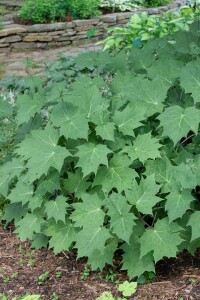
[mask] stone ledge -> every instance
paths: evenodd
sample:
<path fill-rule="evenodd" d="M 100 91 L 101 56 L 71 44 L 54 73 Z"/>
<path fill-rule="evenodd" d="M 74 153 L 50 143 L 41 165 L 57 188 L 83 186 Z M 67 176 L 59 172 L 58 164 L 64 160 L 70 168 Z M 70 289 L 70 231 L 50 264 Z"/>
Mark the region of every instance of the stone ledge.
<path fill-rule="evenodd" d="M 98 30 L 93 39 L 95 42 L 102 38 L 106 32 L 106 28 L 110 28 L 118 26 L 123 28 L 129 20 L 132 14 L 136 13 L 147 12 L 151 15 L 155 15 L 170 10 L 174 10 L 182 5 L 186 4 L 186 0 L 177 0 L 170 5 L 153 8 L 145 8 L 132 12 L 123 12 L 104 15 L 93 19 L 85 20 L 75 20 L 71 22 L 60 22 L 52 24 L 18 25 L 8 21 L 4 23 L 4 28 L 0 32 L 0 52 L 13 51 L 22 51 L 26 49 L 30 50 L 43 49 L 50 47 L 58 47 L 66 45 L 71 45 L 84 43 L 88 42 L 87 31 L 94 28 Z M 12 0 L 8 2 L 17 2 Z M 2 0 L 0 0 L 1 4 Z"/>

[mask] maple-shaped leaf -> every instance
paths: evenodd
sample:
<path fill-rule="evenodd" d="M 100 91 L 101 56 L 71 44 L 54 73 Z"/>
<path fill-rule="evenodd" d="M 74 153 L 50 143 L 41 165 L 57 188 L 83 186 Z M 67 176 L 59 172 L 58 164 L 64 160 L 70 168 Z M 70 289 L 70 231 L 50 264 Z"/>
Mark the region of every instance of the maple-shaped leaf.
<path fill-rule="evenodd" d="M 113 259 L 114 253 L 117 249 L 118 243 L 116 239 L 111 239 L 109 240 L 108 240 L 102 252 L 98 250 L 94 250 L 91 254 L 89 258 L 87 263 L 91 265 L 91 269 L 94 270 L 100 269 L 101 271 L 105 266 L 106 264 L 113 265 Z"/>
<path fill-rule="evenodd" d="M 90 119 L 94 113 L 99 112 L 104 108 L 104 105 L 107 106 L 107 102 L 106 99 L 102 98 L 102 96 L 97 86 L 94 85 L 84 89 L 83 90 L 82 85 L 77 91 L 73 91 L 71 96 L 66 100 L 69 101 L 74 105 L 78 107 L 81 115 L 87 117 L 85 118 Z"/>
<path fill-rule="evenodd" d="M 88 132 L 89 128 L 88 124 L 88 120 L 78 112 L 78 108 L 68 103 L 61 102 L 56 105 L 55 106 L 53 111 L 50 116 L 51 121 L 52 121 L 54 126 L 59 127 L 60 127 L 60 134 L 63 135 L 68 139 L 68 138 L 75 139 L 81 138 L 86 139 L 88 138 Z"/>
<path fill-rule="evenodd" d="M 82 202 L 73 204 L 74 209 L 75 209 L 72 213 L 70 217 L 71 220 L 75 222 L 75 226 L 80 227 L 86 227 L 90 224 L 95 227 L 102 226 L 104 221 L 105 214 L 103 210 L 101 209 L 102 205 L 102 201 L 97 194 L 85 194 L 83 195 L 82 196 Z"/>
<path fill-rule="evenodd" d="M 89 175 L 89 174 L 93 172 L 96 174 L 98 167 L 102 164 L 107 166 L 108 164 L 108 160 L 107 155 L 113 151 L 109 150 L 106 145 L 97 144 L 91 143 L 87 143 L 76 147 L 78 148 L 78 152 L 76 154 L 77 157 L 79 157 L 79 160 L 76 166 L 76 167 L 80 167 L 82 168 L 83 176 Z"/>
<path fill-rule="evenodd" d="M 144 115 L 145 111 L 141 109 L 136 104 L 134 105 L 127 105 L 125 109 L 122 111 L 115 111 L 115 113 L 113 119 L 118 128 L 119 131 L 126 135 L 134 136 L 134 134 L 133 130 L 142 125 L 141 121 L 145 119 Z"/>
<path fill-rule="evenodd" d="M 200 97 L 199 99 L 200 91 L 200 60 L 198 59 L 199 60 L 191 61 L 185 65 L 182 69 L 182 73 L 180 79 L 181 86 L 182 86 L 186 93 L 191 93 L 193 97 L 194 101 L 194 103 L 200 102 Z"/>
<path fill-rule="evenodd" d="M 83 176 L 81 170 L 79 168 L 75 170 L 75 173 L 72 173 L 68 172 L 68 179 L 65 179 L 63 180 L 64 190 L 68 192 L 69 193 L 74 193 L 77 198 L 81 198 L 82 194 L 84 194 L 89 187 L 90 187 L 91 183 L 86 181 L 89 179 L 89 175 L 87 178 L 87 176 L 83 178 Z"/>
<path fill-rule="evenodd" d="M 195 180 L 197 183 L 197 185 L 200 185 L 200 171 L 199 173 L 200 167 L 200 155 L 196 155 L 194 158 L 193 162 L 190 163 L 190 166 L 192 171 L 195 176 L 196 179 Z"/>
<path fill-rule="evenodd" d="M 58 223 L 57 223 L 51 219 L 51 220 L 52 221 L 48 222 L 48 226 L 46 230 L 44 232 L 46 235 L 51 237 L 49 241 L 49 248 L 53 248 L 54 253 L 56 254 L 69 249 L 72 244 L 76 239 L 76 234 L 77 230 L 74 227 L 71 222 L 67 221 L 64 224 L 62 221 L 58 221 Z"/>
<path fill-rule="evenodd" d="M 4 170 L 6 169 L 0 169 L 0 194 L 4 196 L 5 197 L 7 196 L 9 187 L 10 175 Z"/>
<path fill-rule="evenodd" d="M 199 110 L 194 107 L 189 107 L 185 108 L 185 109 L 181 107 L 176 105 L 177 106 L 167 107 L 163 113 L 162 113 L 157 117 L 160 121 L 160 127 L 161 125 L 163 127 L 163 131 L 162 136 L 167 136 L 173 140 L 171 141 L 173 141 L 175 145 L 181 138 L 186 137 L 188 133 L 190 130 L 197 134 L 200 120 L 200 110 Z"/>
<path fill-rule="evenodd" d="M 26 184 L 22 181 L 18 181 L 17 185 L 12 189 L 10 194 L 6 197 L 12 202 L 10 203 L 14 203 L 21 202 L 23 206 L 29 202 L 33 201 L 35 200 L 33 194 L 33 187 L 32 185 L 28 185 Z"/>
<path fill-rule="evenodd" d="M 167 95 L 168 87 L 166 84 L 165 85 L 162 79 L 156 78 L 151 81 L 138 76 L 137 80 L 135 80 L 134 85 L 132 91 L 132 102 L 133 102 L 137 101 L 141 106 L 141 101 L 144 105 L 145 103 L 146 111 L 145 116 L 147 117 L 152 115 L 155 113 L 162 112 L 164 106 L 163 102 L 164 102 Z"/>
<path fill-rule="evenodd" d="M 26 175 L 29 180 L 33 181 L 40 178 L 43 174 L 47 175 L 49 168 L 52 167 L 59 171 L 61 170 L 63 163 L 65 158 L 71 156 L 70 152 L 65 148 L 57 145 L 59 137 L 58 131 L 49 125 L 43 130 L 38 130 L 32 131 L 30 137 L 24 140 L 18 145 L 18 149 L 16 149 L 16 153 L 24 158 L 24 160 L 28 160 L 26 167 L 29 169 Z"/>
<path fill-rule="evenodd" d="M 148 214 L 152 215 L 152 208 L 159 202 L 163 200 L 157 196 L 156 196 L 159 191 L 161 186 L 157 184 L 156 184 L 155 180 L 154 175 L 149 175 L 146 179 L 142 178 L 139 184 L 138 184 L 136 180 L 133 180 L 131 185 L 130 188 L 125 191 L 128 202 L 134 205 L 135 205 L 139 212 L 143 213 L 144 214 Z"/>
<path fill-rule="evenodd" d="M 174 223 L 173 222 L 169 223 L 168 218 L 164 218 L 160 220 L 159 220 L 155 223 L 154 228 L 147 229 L 140 239 L 139 240 L 139 241 L 141 245 L 141 257 L 145 256 L 147 254 L 153 250 L 153 254 L 155 262 L 159 261 L 161 259 L 166 256 L 167 257 L 176 257 L 176 255 L 178 251 L 178 247 L 181 243 L 183 240 L 180 236 L 180 231 L 183 229 L 178 224 Z"/>
<path fill-rule="evenodd" d="M 183 62 L 182 61 L 174 60 L 166 60 L 166 58 L 162 58 L 157 60 L 156 60 L 152 66 L 147 70 L 148 74 L 148 76 L 152 79 L 153 79 L 157 76 L 161 77 L 166 84 L 170 86 L 172 86 L 175 80 L 176 79 L 180 77 L 180 73 L 183 65 Z"/>
<path fill-rule="evenodd" d="M 16 222 L 22 219 L 22 217 L 24 217 L 28 211 L 28 210 L 27 206 L 23 206 L 21 202 L 18 202 L 14 203 L 8 203 L 10 204 L 5 206 L 5 210 L 3 216 L 3 220 L 6 220 L 7 223 L 11 222 L 13 219 Z"/>
<path fill-rule="evenodd" d="M 110 159 L 109 167 L 100 167 L 98 170 L 96 177 L 95 177 L 93 185 L 102 185 L 103 190 L 107 191 L 108 192 L 114 188 L 118 188 L 117 189 L 119 193 L 126 189 L 130 187 L 132 181 L 137 175 L 137 174 L 134 169 L 129 168 L 131 162 L 127 155 L 119 154 L 115 154 L 111 160 Z"/>
<path fill-rule="evenodd" d="M 82 53 L 75 58 L 75 63 L 79 64 L 77 65 L 83 68 L 87 68 L 97 66 L 101 66 L 101 67 L 106 65 L 110 63 L 110 57 L 109 52 L 93 51 L 89 51 L 91 52 L 83 53 Z"/>
<path fill-rule="evenodd" d="M 138 159 L 143 163 L 148 159 L 154 159 L 160 157 L 160 152 L 158 149 L 163 146 L 160 144 L 158 139 L 152 137 L 150 131 L 149 133 L 138 135 L 134 141 L 132 146 L 126 146 L 123 152 L 127 153 L 128 155 L 131 159 L 131 161 L 137 160 Z"/>
<path fill-rule="evenodd" d="M 10 116 L 12 116 L 13 111 L 13 107 L 12 106 L 8 101 L 3 99 L 0 94 L 0 119 L 3 118 Z"/>
<path fill-rule="evenodd" d="M 47 215 L 48 219 L 53 218 L 56 222 L 61 221 L 65 222 L 66 210 L 66 209 L 68 206 L 67 202 L 67 198 L 63 196 L 58 196 L 55 200 L 51 200 L 45 203 L 45 212 Z"/>
<path fill-rule="evenodd" d="M 77 233 L 76 237 L 76 241 L 77 241 L 75 246 L 78 250 L 78 258 L 81 257 L 90 257 L 90 256 L 95 250 L 99 250 L 102 254 L 103 253 L 106 241 L 113 236 L 110 235 L 110 234 L 108 229 L 104 227 L 98 226 L 91 226 L 91 224 L 88 224 L 88 226 L 83 228 L 80 232 Z"/>
<path fill-rule="evenodd" d="M 120 194 L 114 193 L 113 192 L 109 198 L 108 198 L 106 202 L 106 206 L 108 209 L 107 215 L 111 218 L 110 221 L 110 225 L 113 231 L 118 237 L 118 238 L 123 240 L 129 243 L 129 240 L 132 233 L 132 229 L 135 224 L 134 219 L 135 221 L 136 217 L 131 211 L 130 213 L 131 206 L 127 202 L 125 197 Z"/>
<path fill-rule="evenodd" d="M 17 100 L 18 108 L 16 118 L 18 125 L 22 124 L 23 123 L 27 123 L 35 114 L 40 112 L 42 107 L 47 103 L 47 100 L 44 94 L 40 94 L 39 92 L 37 93 L 35 93 L 18 95 Z"/>
<path fill-rule="evenodd" d="M 54 192 L 56 190 L 60 190 L 60 175 L 58 171 L 54 169 L 52 169 L 46 178 L 39 181 L 39 184 L 38 182 L 36 193 L 40 195 L 45 195 L 47 192 L 50 193 Z"/>
<path fill-rule="evenodd" d="M 16 227 L 16 229 L 14 232 L 18 234 L 21 241 L 26 241 L 24 240 L 28 239 L 32 240 L 34 233 L 40 233 L 42 224 L 44 221 L 41 217 L 33 213 L 27 213 L 24 218 L 15 223 Z"/>
<path fill-rule="evenodd" d="M 141 257 L 140 250 L 140 242 L 139 244 L 138 239 L 137 237 L 136 239 L 134 235 L 132 235 L 130 241 L 128 245 L 127 243 L 122 246 L 124 253 L 122 256 L 123 257 L 123 261 L 122 270 L 127 270 L 128 275 L 130 279 L 141 275 L 145 272 L 155 272 L 155 268 L 153 260 L 153 257 L 151 253 L 149 253 Z"/>
<path fill-rule="evenodd" d="M 154 55 L 145 47 L 140 49 L 134 48 L 132 49 L 129 58 L 129 62 L 131 66 L 134 70 L 140 70 L 144 69 L 146 70 L 153 62 L 154 64 L 155 59 Z"/>
<path fill-rule="evenodd" d="M 145 164 L 146 170 L 144 174 L 144 175 L 148 176 L 146 177 L 153 175 L 151 174 L 155 174 L 155 181 L 158 183 L 162 184 L 162 188 L 161 189 L 163 193 L 167 193 L 171 191 L 174 185 L 176 186 L 177 184 L 174 177 L 174 167 L 168 159 L 169 158 L 164 157 L 162 158 L 158 158 L 155 160 L 148 160 Z"/>
<path fill-rule="evenodd" d="M 186 164 L 182 163 L 177 166 L 174 167 L 174 176 L 176 181 L 181 184 L 182 188 L 187 189 L 194 188 L 197 186 L 196 177 L 194 173 L 192 171 L 189 164 Z"/>
<path fill-rule="evenodd" d="M 189 220 L 187 224 L 189 226 L 191 226 L 192 232 L 191 241 L 195 240 L 196 239 L 200 238 L 200 221 L 199 223 L 200 217 L 200 211 L 195 211 L 192 215 L 191 213 Z"/>
<path fill-rule="evenodd" d="M 41 249 L 42 248 L 47 248 L 48 243 L 48 239 L 49 240 L 47 236 L 41 233 L 37 233 L 33 235 L 32 243 L 31 244 L 31 248 L 33 248 L 37 250 Z"/>
<path fill-rule="evenodd" d="M 165 207 L 168 212 L 169 222 L 171 222 L 176 219 L 182 217 L 186 211 L 190 208 L 191 202 L 195 200 L 191 193 L 191 190 L 187 189 L 180 191 L 179 190 L 175 190 L 171 191 L 169 195 L 168 194 L 166 198 L 167 200 L 165 206 Z"/>
<path fill-rule="evenodd" d="M 113 141 L 115 140 L 114 136 L 115 124 L 112 122 L 106 122 L 102 124 L 96 126 L 95 131 L 96 129 L 96 134 L 100 136 L 103 140 L 108 140 Z"/>

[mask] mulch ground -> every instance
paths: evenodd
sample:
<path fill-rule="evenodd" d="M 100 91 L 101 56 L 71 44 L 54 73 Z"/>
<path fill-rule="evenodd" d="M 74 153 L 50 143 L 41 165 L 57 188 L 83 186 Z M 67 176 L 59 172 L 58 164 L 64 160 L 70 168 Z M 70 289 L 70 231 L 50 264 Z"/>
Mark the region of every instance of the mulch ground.
<path fill-rule="evenodd" d="M 83 299 L 94 300 L 104 291 L 111 291 L 116 294 L 115 283 L 105 281 L 106 274 L 108 270 L 103 273 L 104 279 L 100 278 L 98 272 L 91 272 L 85 281 L 81 279 L 86 266 L 86 260 L 76 260 L 76 256 L 75 252 L 64 252 L 55 256 L 50 250 L 44 249 L 36 251 L 31 248 L 29 242 L 20 242 L 10 228 L 8 231 L 0 228 L 0 293 L 6 294 L 10 300 L 15 296 L 20 296 L 26 293 L 35 294 L 41 294 L 44 300 L 53 300 L 53 292 L 57 295 L 59 300 L 78 300 Z M 193 257 L 187 253 L 183 253 L 176 259 L 166 259 L 157 264 L 157 275 L 150 284 L 139 285 L 136 294 L 128 299 L 135 300 L 200 300 L 200 252 Z M 122 281 L 127 279 L 125 272 L 118 272 L 114 280 Z M 48 278 L 39 285 L 38 280 L 40 275 L 49 272 Z M 117 272 L 114 268 L 113 273 Z"/>

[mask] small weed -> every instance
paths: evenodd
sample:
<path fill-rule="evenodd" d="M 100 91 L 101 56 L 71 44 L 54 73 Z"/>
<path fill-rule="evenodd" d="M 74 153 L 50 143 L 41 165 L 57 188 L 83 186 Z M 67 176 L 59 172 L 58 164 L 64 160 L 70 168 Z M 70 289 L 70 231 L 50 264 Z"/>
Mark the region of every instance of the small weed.
<path fill-rule="evenodd" d="M 62 277 L 62 272 L 59 272 L 59 271 L 55 273 L 56 278 L 58 278 Z"/>
<path fill-rule="evenodd" d="M 106 273 L 105 281 L 108 282 L 110 281 L 113 282 L 117 283 L 115 280 L 117 276 L 118 275 L 111 270 L 113 269 L 109 269 L 109 271 L 107 275 Z"/>
<path fill-rule="evenodd" d="M 133 295 L 136 292 L 137 288 L 137 282 L 130 282 L 126 281 L 121 284 L 118 285 L 118 292 L 121 292 L 122 294 L 123 298 L 119 297 L 114 297 L 112 293 L 107 291 L 102 293 L 96 300 L 125 300 L 127 299 L 123 297 L 128 297 L 129 297 Z"/>
<path fill-rule="evenodd" d="M 189 282 L 191 285 L 195 285 L 197 282 L 197 280 L 191 278 L 190 277 Z"/>
<path fill-rule="evenodd" d="M 138 277 L 137 282 L 139 284 L 143 284 L 152 282 L 150 281 L 155 278 L 155 274 L 152 272 L 145 272 L 144 274 Z"/>
<path fill-rule="evenodd" d="M 46 280 L 47 280 L 49 276 L 49 272 L 48 271 L 44 273 L 39 276 L 37 284 L 39 285 L 43 285 Z"/>
<path fill-rule="evenodd" d="M 59 300 L 59 297 L 58 296 L 54 291 L 52 300 Z"/>
<path fill-rule="evenodd" d="M 17 278 L 18 274 L 18 272 L 14 273 L 11 275 L 12 280 L 13 279 Z"/>
<path fill-rule="evenodd" d="M 81 276 L 81 280 L 84 280 L 85 281 L 89 276 L 91 272 L 91 269 L 87 267 L 85 267 L 83 272 Z"/>
<path fill-rule="evenodd" d="M 5 283 L 5 284 L 9 282 L 10 281 L 10 277 L 6 277 L 3 279 L 3 283 Z"/>

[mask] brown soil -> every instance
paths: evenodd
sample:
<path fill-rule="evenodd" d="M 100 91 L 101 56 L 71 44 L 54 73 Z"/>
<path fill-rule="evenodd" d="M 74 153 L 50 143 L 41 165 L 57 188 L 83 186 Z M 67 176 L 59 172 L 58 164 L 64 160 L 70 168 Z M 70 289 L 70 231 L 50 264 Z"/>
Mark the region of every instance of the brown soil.
<path fill-rule="evenodd" d="M 86 266 L 86 260 L 76 260 L 76 256 L 75 252 L 64 252 L 56 256 L 49 250 L 44 249 L 36 251 L 31 248 L 29 242 L 21 243 L 11 231 L 11 229 L 7 230 L 0 228 L 0 293 L 6 294 L 10 300 L 15 296 L 19 296 L 26 293 L 35 294 L 41 294 L 43 300 L 49 300 L 53 299 L 53 293 L 57 294 L 60 300 L 79 300 L 83 299 L 94 300 L 104 291 L 111 291 L 116 295 L 115 283 L 107 282 L 99 276 L 98 272 L 93 272 L 84 280 L 80 280 Z M 151 283 L 139 286 L 136 294 L 128 299 L 133 300 L 196 300 L 200 299 L 200 252 L 194 258 L 185 252 L 176 259 L 166 259 L 157 264 L 157 276 Z M 113 268 L 113 272 L 117 273 L 115 280 L 123 281 L 127 279 L 125 272 L 118 272 Z M 48 271 L 50 276 L 40 285 L 38 283 L 38 277 Z M 103 273 L 104 279 L 108 270 Z"/>

